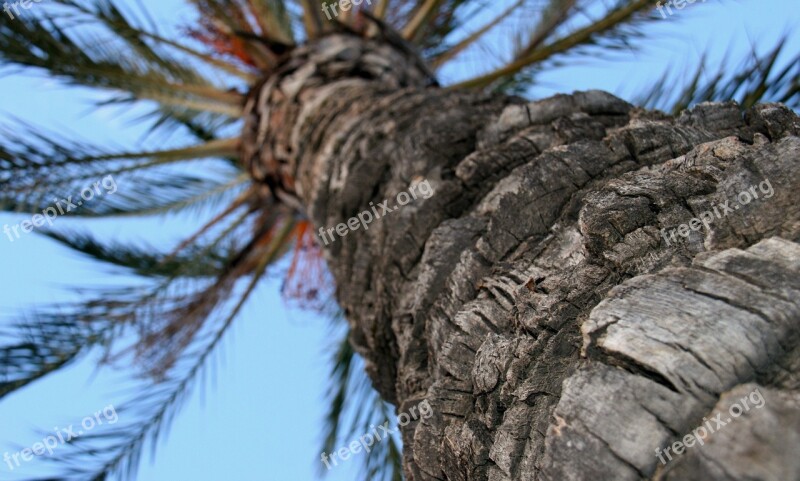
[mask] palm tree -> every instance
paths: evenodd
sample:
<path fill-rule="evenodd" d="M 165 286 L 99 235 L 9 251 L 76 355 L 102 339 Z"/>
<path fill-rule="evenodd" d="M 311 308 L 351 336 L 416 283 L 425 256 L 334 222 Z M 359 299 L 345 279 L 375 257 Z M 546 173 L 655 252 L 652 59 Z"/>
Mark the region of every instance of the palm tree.
<path fill-rule="evenodd" d="M 796 479 L 798 319 L 798 153 L 799 56 L 780 68 L 783 46 L 745 60 L 735 74 L 710 75 L 702 64 L 687 87 L 675 96 L 658 86 L 642 94 L 638 107 L 599 91 L 576 93 L 530 103 L 519 97 L 543 70 L 558 68 L 573 57 L 624 49 L 659 16 L 655 1 L 518 0 L 496 12 L 483 2 L 468 0 L 377 0 L 359 3 L 322 0 L 191 0 L 199 15 L 184 39 L 169 38 L 110 0 L 55 0 L 0 24 L 0 57 L 5 66 L 45 71 L 63 82 L 112 92 L 105 104 L 150 106 L 152 130 L 189 132 L 197 142 L 185 148 L 126 153 L 80 142 L 32 126 L 7 134 L 0 145 L 0 204 L 6 211 L 40 213 L 58 199 L 99 178 L 125 179 L 126 189 L 68 214 L 93 217 L 149 216 L 205 206 L 215 211 L 173 249 L 164 252 L 102 240 L 88 233 L 47 231 L 49 238 L 105 263 L 126 269 L 143 280 L 134 286 L 93 293 L 77 306 L 44 306 L 33 318 L 17 324 L 2 352 L 1 398 L 55 372 L 98 347 L 108 363 L 130 358 L 156 385 L 129 402 L 141 421 L 75 443 L 65 461 L 63 479 L 133 478 L 144 445 L 155 443 L 259 281 L 286 258 L 285 295 L 350 327 L 334 359 L 325 452 L 332 452 L 343 433 L 361 433 L 391 417 L 386 401 L 400 414 L 427 400 L 434 414 L 403 426 L 403 456 L 394 440 L 377 444 L 365 467 L 365 479 L 407 480 L 604 479 Z M 519 14 L 531 19 L 507 60 L 475 77 L 440 86 L 437 74 Z M 766 401 L 714 435 L 715 442 L 699 450 L 668 449 L 706 423 L 755 391 Z M 373 407 L 360 417 L 342 414 L 354 398 Z M 424 184 L 432 190 L 401 207 L 394 201 Z M 662 466 L 657 449 L 676 459 Z M 372 212 L 370 225 L 350 220 Z M 376 393 L 364 380 L 359 354 Z"/>

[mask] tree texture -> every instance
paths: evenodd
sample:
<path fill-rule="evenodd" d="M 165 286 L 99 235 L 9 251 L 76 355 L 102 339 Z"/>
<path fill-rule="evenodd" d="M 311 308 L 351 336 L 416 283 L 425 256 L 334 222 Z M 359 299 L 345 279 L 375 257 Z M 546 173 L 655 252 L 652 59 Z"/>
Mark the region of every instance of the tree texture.
<path fill-rule="evenodd" d="M 529 103 L 517 98 L 427 88 L 424 70 L 413 76 L 414 60 L 351 36 L 338 36 L 296 51 L 297 59 L 253 94 L 248 113 L 247 160 L 254 171 L 278 166 L 285 177 L 298 179 L 292 190 L 316 227 L 338 225 L 370 205 L 394 197 L 418 179 L 428 179 L 436 193 L 325 248 L 339 301 L 352 328 L 351 338 L 380 394 L 403 410 L 427 398 L 436 416 L 404 429 L 404 470 L 408 480 L 748 479 L 797 479 L 800 418 L 797 389 L 800 244 L 800 211 L 797 202 L 800 121 L 791 110 L 776 104 L 758 105 L 742 115 L 736 103 L 704 103 L 675 117 L 641 109 L 600 91 L 580 92 Z M 654 452 L 689 433 L 748 383 L 757 383 L 767 400 L 764 412 L 752 413 L 701 448 L 678 457 L 661 470 Z M 732 210 L 704 228 L 669 237 L 669 231 L 722 204 Z M 774 194 L 740 206 L 737 195 L 767 180 Z"/>

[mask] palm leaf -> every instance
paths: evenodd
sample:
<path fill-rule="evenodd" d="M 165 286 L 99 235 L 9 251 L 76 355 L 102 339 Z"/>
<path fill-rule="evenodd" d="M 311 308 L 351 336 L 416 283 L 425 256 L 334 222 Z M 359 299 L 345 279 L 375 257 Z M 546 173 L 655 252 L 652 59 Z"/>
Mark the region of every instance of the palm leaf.
<path fill-rule="evenodd" d="M 322 449 L 323 453 L 331 453 L 370 432 L 377 426 L 387 422 L 392 423 L 391 407 L 384 402 L 372 386 L 360 358 L 354 351 L 348 339 L 348 332 L 345 328 L 344 333 L 336 347 L 332 361 L 328 394 L 331 403 L 325 419 Z M 402 452 L 399 441 L 392 436 L 372 445 L 370 453 L 364 453 L 360 456 L 363 479 L 374 481 L 402 481 Z M 340 322 L 335 321 L 334 331 L 342 331 Z M 324 465 L 320 462 L 319 467 L 320 473 L 327 473 Z M 340 312 L 334 319 L 339 321 L 343 320 L 343 316 Z"/>
<path fill-rule="evenodd" d="M 754 51 L 739 62 L 734 74 L 727 73 L 726 65 L 736 62 L 726 57 L 714 72 L 704 56 L 688 83 L 675 96 L 664 89 L 663 85 L 679 85 L 680 78 L 670 76 L 669 69 L 658 82 L 637 97 L 637 103 L 648 108 L 659 109 L 676 114 L 701 102 L 714 101 L 736 100 L 744 111 L 759 102 L 781 102 L 795 109 L 800 109 L 800 53 L 779 63 L 779 58 L 786 53 L 787 44 L 784 38 L 771 50 L 762 55 Z M 782 64 L 786 65 L 782 68 L 778 67 Z"/>
<path fill-rule="evenodd" d="M 191 147 L 149 152 L 113 152 L 88 143 L 44 133 L 32 127 L 22 124 L 16 130 L 7 129 L 0 150 L 0 209 L 13 212 L 24 212 L 39 214 L 46 209 L 54 209 L 60 214 L 83 216 L 142 215 L 183 208 L 222 195 L 244 183 L 246 179 L 237 168 L 220 164 L 209 172 L 217 172 L 215 177 L 180 174 L 171 164 L 205 158 L 217 158 L 236 154 L 238 141 L 234 139 L 217 140 Z M 94 188 L 96 199 L 68 212 L 64 207 L 56 209 L 60 201 L 71 196 L 79 203 L 81 193 L 88 187 L 91 191 L 95 183 L 102 183 L 103 189 Z"/>
<path fill-rule="evenodd" d="M 217 88 L 195 71 L 178 62 L 158 54 L 144 43 L 134 41 L 130 35 L 122 34 L 106 38 L 99 34 L 85 33 L 81 36 L 68 33 L 55 16 L 42 14 L 38 16 L 29 16 L 0 24 L 0 61 L 7 67 L 14 66 L 42 69 L 70 84 L 129 92 L 132 99 L 149 99 L 189 111 L 210 111 L 234 117 L 241 115 L 242 96 Z M 68 7 L 73 2 L 61 2 Z"/>
<path fill-rule="evenodd" d="M 90 234 L 76 231 L 62 232 L 49 231 L 44 234 L 60 244 L 101 263 L 124 269 L 130 274 L 148 278 L 213 278 L 223 270 L 232 254 L 219 248 L 211 249 L 198 245 L 194 245 L 176 255 L 158 253 L 154 247 L 144 244 L 140 246 L 117 242 L 102 242 Z"/>
<path fill-rule="evenodd" d="M 559 55 L 579 53 L 582 47 L 601 46 L 608 51 L 621 47 L 629 47 L 629 37 L 637 35 L 635 27 L 645 21 L 656 17 L 643 15 L 655 5 L 655 0 L 627 0 L 610 9 L 600 18 L 548 42 L 543 42 L 555 31 L 557 26 L 562 24 L 570 17 L 559 13 L 558 7 L 568 10 L 572 8 L 570 1 L 551 2 L 551 5 L 559 5 L 552 10 L 546 10 L 538 29 L 534 30 L 530 41 L 516 53 L 515 57 L 505 65 L 493 71 L 458 83 L 451 88 L 485 88 L 497 82 L 510 81 L 525 69 L 552 59 Z"/>
<path fill-rule="evenodd" d="M 91 326 L 85 323 L 72 323 L 53 316 L 42 315 L 34 322 L 26 322 L 13 325 L 0 332 L 0 338 L 9 341 L 0 347 L 0 399 L 72 363 L 94 346 L 102 341 L 108 325 L 97 325 Z"/>
<path fill-rule="evenodd" d="M 515 11 L 524 5 L 525 0 L 518 0 L 503 11 L 496 17 L 474 32 L 451 47 L 447 47 L 447 49 L 433 56 L 430 61 L 431 65 L 437 68 L 453 59 L 485 36 L 488 32 L 510 16 Z"/>
<path fill-rule="evenodd" d="M 200 311 L 204 317 L 213 316 L 209 323 L 203 323 L 205 333 L 198 331 L 192 332 L 191 343 L 182 349 L 183 355 L 180 360 L 157 356 L 157 360 L 170 362 L 176 367 L 166 370 L 156 386 L 128 403 L 138 415 L 140 421 L 132 424 L 121 426 L 111 433 L 92 434 L 79 438 L 71 445 L 72 451 L 67 458 L 54 458 L 53 461 L 65 467 L 66 479 L 106 479 L 110 476 L 117 476 L 121 479 L 133 479 L 144 448 L 148 444 L 154 449 L 160 437 L 176 415 L 193 384 L 204 371 L 208 361 L 257 285 L 269 265 L 278 260 L 281 250 L 293 228 L 292 222 L 284 224 L 270 241 L 266 244 L 241 292 L 236 294 L 234 302 L 223 302 L 219 309 L 212 306 L 209 310 L 197 309 L 197 304 L 208 304 L 209 290 L 201 290 L 178 310 L 191 316 Z M 226 280 L 236 280 L 241 277 L 235 273 L 240 267 L 227 264 L 216 284 L 215 299 L 225 299 L 234 289 Z M 156 368 L 163 371 L 163 364 Z M 194 306 L 187 310 L 184 306 Z"/>

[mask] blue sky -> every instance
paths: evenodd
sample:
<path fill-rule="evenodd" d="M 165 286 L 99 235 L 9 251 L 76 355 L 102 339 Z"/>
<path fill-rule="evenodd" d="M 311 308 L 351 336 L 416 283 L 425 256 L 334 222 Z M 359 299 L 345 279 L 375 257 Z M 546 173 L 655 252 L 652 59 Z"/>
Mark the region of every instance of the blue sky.
<path fill-rule="evenodd" d="M 318 468 L 321 425 L 326 405 L 325 392 L 331 341 L 326 320 L 306 312 L 288 310 L 279 297 L 279 282 L 271 280 L 260 287 L 227 338 L 216 371 L 216 382 L 201 396 L 196 391 L 177 419 L 152 464 L 147 456 L 140 470 L 140 480 L 314 480 Z M 710 50 L 712 59 L 720 62 L 727 51 L 735 59 L 755 45 L 762 50 L 785 32 L 792 32 L 788 52 L 796 53 L 800 44 L 796 0 L 710 1 L 694 4 L 651 26 L 658 39 L 626 61 L 611 62 L 587 58 L 570 67 L 542 75 L 543 83 L 532 90 L 531 97 L 598 87 L 628 98 L 657 80 L 668 67 L 679 75 L 686 65 Z M 0 455 L 16 446 L 29 447 L 43 436 L 36 432 L 79 422 L 86 416 L 125 398 L 118 393 L 126 382 L 125 371 L 94 370 L 96 358 L 91 358 L 0 402 Z M 13 242 L 0 237 L 0 316 L 6 323 L 14 314 L 37 303 L 77 299 L 76 288 L 125 281 L 31 233 Z M 14 117 L 58 131 L 65 130 L 101 144 L 139 145 L 144 127 L 131 124 L 132 115 L 122 115 L 116 110 L 91 111 L 89 91 L 66 88 L 47 78 L 13 75 L 0 78 L 0 115 L 13 129 Z M 191 219 L 181 217 L 121 224 L 102 220 L 89 225 L 111 236 L 123 239 L 177 239 L 192 227 Z M 142 0 L 160 23 L 174 24 L 191 18 L 191 11 L 179 0 Z M 30 462 L 11 473 L 0 464 L 0 480 L 33 477 L 41 473 L 39 465 Z M 356 460 L 332 470 L 329 481 L 355 480 Z M 479 54 L 466 57 L 453 74 L 468 73 L 484 62 Z M 19 223 L 22 217 L 0 213 L 0 225 Z M 69 227 L 71 219 L 58 219 L 58 227 Z"/>

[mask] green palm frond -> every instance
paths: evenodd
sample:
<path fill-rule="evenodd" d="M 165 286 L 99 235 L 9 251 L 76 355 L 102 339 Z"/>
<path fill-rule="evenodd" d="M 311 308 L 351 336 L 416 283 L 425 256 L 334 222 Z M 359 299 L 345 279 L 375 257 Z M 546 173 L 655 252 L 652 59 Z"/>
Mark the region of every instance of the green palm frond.
<path fill-rule="evenodd" d="M 128 92 L 131 100 L 148 99 L 190 112 L 212 112 L 237 118 L 241 113 L 242 95 L 215 86 L 195 70 L 151 48 L 145 43 L 134 39 L 130 33 L 111 34 L 93 33 L 80 21 L 81 34 L 69 33 L 77 28 L 64 26 L 64 19 L 53 14 L 42 13 L 0 23 L 0 59 L 7 67 L 14 66 L 40 69 L 70 84 Z M 65 6 L 83 14 L 72 2 L 60 2 Z"/>
<path fill-rule="evenodd" d="M 754 51 L 739 62 L 734 74 L 729 73 L 726 66 L 736 62 L 727 58 L 714 70 L 703 57 L 688 83 L 675 95 L 665 87 L 679 85 L 680 76 L 671 76 L 668 69 L 660 80 L 645 92 L 640 94 L 636 102 L 648 108 L 659 109 L 675 114 L 701 102 L 712 101 L 736 100 L 744 111 L 759 102 L 780 102 L 796 110 L 800 108 L 800 54 L 779 63 L 779 57 L 787 55 L 787 44 L 784 37 L 775 48 L 761 55 Z M 778 67 L 785 62 L 785 68 Z"/>
<path fill-rule="evenodd" d="M 142 215 L 172 211 L 225 195 L 245 183 L 248 178 L 236 167 L 220 162 L 208 169 L 213 175 L 200 176 L 180 173 L 178 163 L 205 158 L 222 158 L 236 155 L 238 139 L 215 140 L 203 144 L 169 150 L 146 152 L 111 151 L 91 144 L 52 134 L 46 134 L 32 127 L 19 123 L 16 129 L 7 128 L 2 131 L 4 139 L 0 144 L 0 210 L 41 214 L 44 209 L 53 209 L 60 215 L 85 216 Z M 80 194 L 87 188 L 94 191 L 91 202 L 82 200 Z M 58 203 L 69 196 L 74 199 L 75 208 Z M 124 184 L 126 188 L 119 190 L 119 184 Z"/>
<path fill-rule="evenodd" d="M 64 468 L 65 480 L 106 479 L 112 475 L 126 480 L 134 477 L 144 448 L 148 445 L 153 449 L 178 412 L 189 391 L 208 367 L 208 362 L 269 266 L 279 259 L 284 245 L 294 226 L 289 222 L 280 227 L 267 244 L 249 274 L 242 276 L 233 273 L 242 267 L 229 261 L 222 268 L 213 290 L 200 289 L 193 295 L 179 294 L 170 299 L 163 299 L 163 287 L 144 295 L 159 298 L 157 305 L 188 318 L 181 319 L 181 327 L 189 327 L 190 339 L 166 340 L 167 345 L 179 343 L 179 352 L 172 352 L 165 356 L 163 352 L 144 354 L 153 356 L 151 368 L 159 372 L 158 383 L 130 401 L 119 411 L 131 409 L 137 421 L 100 434 L 91 433 L 78 439 L 70 445 L 71 451 L 68 457 L 51 459 Z M 132 320 L 127 316 L 148 315 L 125 310 L 138 303 L 134 301 L 127 306 L 112 302 L 97 302 L 94 306 L 106 311 L 102 317 L 112 318 L 117 323 Z M 170 312 L 162 312 L 155 315 L 151 314 L 148 322 L 157 322 L 157 326 L 147 326 L 148 329 L 175 328 L 174 324 L 160 322 L 163 316 L 170 317 Z M 194 315 L 208 318 L 198 325 L 191 320 Z M 241 259 L 242 250 L 232 260 Z M 173 329 L 172 335 L 180 334 Z M 159 347 L 165 347 L 163 340 Z"/>
<path fill-rule="evenodd" d="M 422 54 L 429 58 L 442 51 L 443 47 L 448 43 L 449 36 L 460 28 L 466 20 L 488 6 L 488 2 L 480 0 L 376 0 L 374 12 L 377 18 L 381 19 L 400 33 L 402 37 L 417 47 Z"/>
<path fill-rule="evenodd" d="M 175 41 L 136 25 L 130 19 L 131 15 L 124 13 L 117 5 L 107 0 L 93 0 L 90 4 L 78 3 L 71 0 L 58 0 L 58 3 L 69 7 L 106 27 L 108 31 L 113 32 L 135 52 L 143 58 L 174 74 L 178 77 L 192 78 L 197 77 L 197 73 L 186 69 L 173 58 L 166 56 L 166 52 L 160 51 L 157 47 L 168 47 L 245 81 L 255 82 L 257 77 L 233 64 L 204 53 L 191 46 Z"/>
<path fill-rule="evenodd" d="M 451 88 L 485 88 L 499 82 L 511 85 L 517 83 L 515 76 L 525 74 L 525 70 L 531 68 L 542 68 L 544 63 L 563 56 L 631 48 L 631 39 L 641 35 L 641 25 L 656 18 L 650 11 L 655 5 L 655 0 L 629 0 L 621 1 L 598 17 L 590 20 L 579 27 L 562 32 L 560 27 L 573 18 L 572 12 L 576 7 L 577 2 L 569 0 L 551 0 L 548 5 L 542 12 L 539 24 L 530 32 L 529 39 L 519 47 L 510 61 L 498 69 L 458 83 Z"/>
<path fill-rule="evenodd" d="M 503 11 L 491 20 L 475 31 L 451 46 L 445 44 L 445 48 L 443 48 L 441 53 L 435 54 L 431 57 L 430 62 L 433 67 L 437 68 L 450 61 L 480 40 L 491 30 L 497 26 L 525 4 L 525 0 L 518 0 Z"/>
<path fill-rule="evenodd" d="M 74 323 L 49 315 L 41 314 L 36 321 L 22 322 L 0 330 L 0 338 L 4 341 L 0 349 L 0 399 L 36 381 L 69 365 L 96 345 L 101 344 L 108 329 L 108 324 L 92 325 L 84 323 Z"/>
<path fill-rule="evenodd" d="M 322 451 L 329 454 L 371 432 L 374 428 L 387 422 L 392 425 L 396 417 L 392 415 L 392 407 L 382 400 L 367 376 L 361 359 L 354 351 L 348 339 L 347 330 L 344 330 L 344 335 L 335 347 L 328 389 L 328 396 L 331 403 L 325 419 Z M 362 477 L 371 481 L 402 481 L 402 452 L 399 439 L 390 437 L 372 445 L 370 452 L 361 454 Z M 334 330 L 342 331 L 342 322 L 335 322 Z M 320 473 L 327 473 L 324 464 L 320 462 Z M 343 320 L 341 312 L 337 318 Z"/>
<path fill-rule="evenodd" d="M 209 66 L 228 75 L 226 85 L 229 91 L 236 89 L 244 89 L 256 82 L 258 78 L 252 69 L 201 51 L 197 47 L 166 38 L 159 34 L 137 26 L 114 3 L 107 0 L 94 0 L 91 6 L 78 4 L 70 0 L 59 0 L 59 2 L 70 6 L 87 17 L 81 20 L 102 25 L 108 32 L 112 32 L 137 55 L 167 71 L 174 78 L 191 82 L 196 81 L 199 77 L 198 70 L 188 66 L 184 67 L 188 60 L 198 60 L 205 66 Z M 198 139 L 204 141 L 216 140 L 217 132 L 236 122 L 236 118 L 211 112 L 188 109 L 182 104 L 159 103 L 153 112 L 142 119 L 155 118 L 151 131 L 163 128 L 170 130 L 175 127 L 183 127 Z M 115 96 L 97 104 L 102 105 L 129 104 L 137 100 L 137 96 L 133 94 Z M 189 58 L 183 58 L 170 55 L 173 51 L 184 55 Z M 226 113 L 234 112 L 237 118 L 239 112 L 233 109 Z M 209 84 L 207 80 L 200 78 L 200 83 Z"/>
<path fill-rule="evenodd" d="M 0 349 L 5 358 L 1 393 L 6 394 L 65 365 L 93 346 L 105 348 L 108 362 L 116 362 L 134 356 L 156 376 L 157 384 L 127 402 L 123 409 L 132 411 L 135 422 L 117 426 L 100 434 L 88 434 L 69 444 L 69 456 L 50 459 L 61 467 L 64 480 L 103 479 L 113 476 L 123 479 L 133 479 L 144 448 L 148 445 L 153 448 L 180 408 L 189 391 L 208 366 L 208 361 L 257 285 L 267 268 L 279 259 L 294 228 L 293 221 L 269 228 L 275 234 L 240 247 L 220 241 L 238 239 L 226 228 L 208 245 L 193 245 L 185 252 L 155 255 L 146 249 L 116 244 L 105 245 L 87 236 L 50 234 L 51 238 L 100 262 L 131 270 L 140 276 L 153 279 L 151 285 L 107 290 L 95 298 L 71 307 L 65 306 L 37 313 L 34 321 L 18 325 L 12 337 L 19 339 L 24 332 L 34 332 L 36 336 Z M 145 344 L 137 343 L 117 353 L 112 351 L 113 341 L 122 339 L 131 331 L 138 331 Z M 88 329 L 91 335 L 79 331 L 81 327 Z"/>
<path fill-rule="evenodd" d="M 212 278 L 218 275 L 224 268 L 231 255 L 220 248 L 208 249 L 204 246 L 196 245 L 188 246 L 187 250 L 172 256 L 157 252 L 154 247 L 146 244 L 139 245 L 117 242 L 104 243 L 88 233 L 72 231 L 64 232 L 49 231 L 44 234 L 60 244 L 103 264 L 122 269 L 133 275 L 149 278 Z"/>
<path fill-rule="evenodd" d="M 80 3 L 70 0 L 55 0 L 60 4 L 69 8 L 73 16 L 71 20 L 73 24 L 85 21 L 102 25 L 109 32 L 113 32 L 114 36 L 120 40 L 136 55 L 146 62 L 158 67 L 176 78 L 187 80 L 198 79 L 198 73 L 167 56 L 166 52 L 160 51 L 159 46 L 168 46 L 228 72 L 232 74 L 242 73 L 228 68 L 230 66 L 180 43 L 167 39 L 134 24 L 130 18 L 132 14 L 126 14 L 115 4 L 107 0 L 96 0 Z M 85 20 L 81 14 L 86 15 Z"/>

